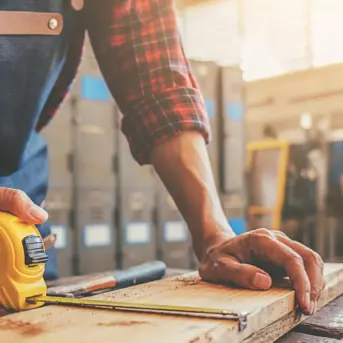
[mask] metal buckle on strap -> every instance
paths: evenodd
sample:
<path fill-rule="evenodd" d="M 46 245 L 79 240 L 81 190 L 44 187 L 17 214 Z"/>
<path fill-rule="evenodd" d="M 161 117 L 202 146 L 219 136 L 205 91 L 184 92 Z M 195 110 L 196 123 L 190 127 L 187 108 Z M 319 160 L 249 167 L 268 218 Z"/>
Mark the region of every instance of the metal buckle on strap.
<path fill-rule="evenodd" d="M 61 14 L 57 13 L 26 12 L 14 11 L 0 11 L 0 35 L 59 35 L 63 28 L 63 18 Z"/>
<path fill-rule="evenodd" d="M 73 8 L 77 11 L 79 11 L 83 9 L 84 5 L 84 0 L 71 0 L 71 4 Z"/>

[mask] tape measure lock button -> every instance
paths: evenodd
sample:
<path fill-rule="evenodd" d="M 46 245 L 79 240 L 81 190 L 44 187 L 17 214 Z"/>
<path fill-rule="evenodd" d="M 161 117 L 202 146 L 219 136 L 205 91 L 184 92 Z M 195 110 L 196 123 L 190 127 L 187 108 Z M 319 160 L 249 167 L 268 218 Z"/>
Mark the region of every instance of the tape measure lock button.
<path fill-rule="evenodd" d="M 47 254 L 45 252 L 44 246 L 41 237 L 34 235 L 29 235 L 24 238 L 22 242 L 23 244 L 24 253 L 25 259 L 25 264 L 30 267 L 32 267 L 38 264 L 45 263 L 47 262 L 48 258 Z"/>

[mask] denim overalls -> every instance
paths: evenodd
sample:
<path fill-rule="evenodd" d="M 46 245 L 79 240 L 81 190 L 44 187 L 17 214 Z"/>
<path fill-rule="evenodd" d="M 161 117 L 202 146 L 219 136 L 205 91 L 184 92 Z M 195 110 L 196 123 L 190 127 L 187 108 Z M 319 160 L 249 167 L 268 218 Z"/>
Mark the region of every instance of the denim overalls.
<path fill-rule="evenodd" d="M 43 107 L 64 64 L 72 35 L 74 10 L 69 0 L 0 0 L 0 11 L 48 13 L 63 15 L 62 30 L 58 35 L 40 34 L 16 34 L 0 32 L 0 187 L 8 187 L 23 190 L 38 205 L 44 200 L 47 194 L 48 182 L 48 159 L 46 143 L 40 135 L 34 130 Z M 45 279 L 53 279 L 57 277 L 57 265 L 55 249 L 51 248 L 47 251 L 49 258 L 46 266 Z M 50 234 L 50 224 L 48 223 L 38 226 L 43 238 Z M 55 26 L 56 22 L 52 21 L 45 24 Z"/>

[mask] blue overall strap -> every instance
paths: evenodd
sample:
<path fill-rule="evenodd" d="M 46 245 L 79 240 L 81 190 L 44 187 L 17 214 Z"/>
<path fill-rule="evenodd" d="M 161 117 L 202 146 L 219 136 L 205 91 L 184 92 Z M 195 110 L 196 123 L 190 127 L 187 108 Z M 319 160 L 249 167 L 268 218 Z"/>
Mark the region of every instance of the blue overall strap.
<path fill-rule="evenodd" d="M 23 167 L 12 174 L 8 176 L 0 176 L 0 183 L 1 187 L 5 187 L 19 189 L 25 192 L 36 204 L 40 204 L 46 197 L 48 181 L 47 175 L 49 174 L 48 167 L 47 148 L 45 143 L 41 136 L 33 131 L 27 144 L 26 155 L 23 162 Z M 58 278 L 57 271 L 56 251 L 53 247 L 47 251 L 48 259 L 45 270 L 45 278 L 50 280 Z M 49 221 L 45 223 L 37 226 L 43 238 L 51 234 Z"/>
<path fill-rule="evenodd" d="M 0 4 L 0 11 L 9 11 L 13 16 L 17 12 L 28 12 L 43 13 L 60 14 L 63 18 L 63 31 L 57 35 L 45 35 L 35 34 L 19 35 L 12 33 L 0 34 L 0 80 L 7 80 L 0 83 L 0 186 L 19 189 L 27 193 L 34 203 L 38 205 L 46 198 L 48 186 L 48 156 L 46 144 L 42 137 L 34 130 L 49 95 L 65 64 L 69 47 L 75 12 L 69 1 L 61 0 L 30 1 L 22 0 L 2 0 Z M 47 252 L 50 259 L 46 265 L 45 279 L 49 280 L 57 278 L 57 266 L 55 249 L 51 248 Z M 50 223 L 48 222 L 37 227 L 44 238 L 50 234 Z"/>

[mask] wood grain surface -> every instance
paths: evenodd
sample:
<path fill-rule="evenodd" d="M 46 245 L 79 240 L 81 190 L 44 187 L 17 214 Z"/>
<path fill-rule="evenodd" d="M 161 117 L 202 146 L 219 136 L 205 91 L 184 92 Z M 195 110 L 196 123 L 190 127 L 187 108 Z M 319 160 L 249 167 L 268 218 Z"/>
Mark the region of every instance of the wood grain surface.
<path fill-rule="evenodd" d="M 241 342 L 274 342 L 306 318 L 294 311 L 295 305 L 294 291 L 281 287 L 274 287 L 268 291 L 251 291 L 210 284 L 200 281 L 196 273 L 171 278 L 100 295 L 93 298 L 107 300 L 122 300 L 143 303 L 209 307 L 249 313 L 248 318 L 248 329 L 239 333 L 237 321 L 190 318 L 86 309 L 56 306 L 47 306 L 36 310 L 8 315 L 0 318 L 0 342 L 13 343 L 17 342 L 26 343 L 66 343 L 70 342 L 77 343 L 111 342 L 186 343 L 204 342 L 219 343 L 228 342 L 232 343 Z M 330 264 L 325 267 L 327 286 L 318 306 L 323 306 L 343 293 L 343 265 Z"/>

